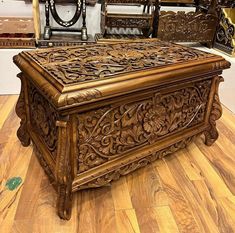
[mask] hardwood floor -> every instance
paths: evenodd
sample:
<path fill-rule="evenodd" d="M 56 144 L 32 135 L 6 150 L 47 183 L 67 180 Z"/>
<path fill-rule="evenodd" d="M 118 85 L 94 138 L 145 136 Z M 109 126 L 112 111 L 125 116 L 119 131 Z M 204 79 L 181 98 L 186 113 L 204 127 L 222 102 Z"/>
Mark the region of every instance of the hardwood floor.
<path fill-rule="evenodd" d="M 154 163 L 114 182 L 108 187 L 77 192 L 74 199 L 72 217 L 69 222 L 61 220 L 56 216 L 56 194 L 45 175 L 32 151 L 32 147 L 25 148 L 21 146 L 16 136 L 16 131 L 19 125 L 19 120 L 13 110 L 18 96 L 0 96 L 0 233 L 74 233 L 133 233 L 169 233 L 175 233 L 179 232 L 186 233 L 230 233 L 235 232 L 235 116 L 224 107 L 224 114 L 218 122 L 219 138 L 213 146 L 207 147 L 203 142 L 203 137 L 199 137 L 196 141 L 187 148 Z M 13 183 L 9 184 L 13 177 L 16 177 Z"/>

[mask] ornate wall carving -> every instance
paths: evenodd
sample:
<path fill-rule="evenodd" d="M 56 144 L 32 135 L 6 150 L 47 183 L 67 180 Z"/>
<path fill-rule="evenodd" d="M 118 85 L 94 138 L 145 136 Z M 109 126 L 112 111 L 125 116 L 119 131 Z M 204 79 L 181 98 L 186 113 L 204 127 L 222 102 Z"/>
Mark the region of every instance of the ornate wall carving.
<path fill-rule="evenodd" d="M 234 54 L 235 46 L 235 25 L 226 17 L 224 12 L 222 10 L 221 16 L 220 23 L 216 33 L 215 47 L 229 54 Z"/>
<path fill-rule="evenodd" d="M 180 12 L 165 11 L 161 11 L 158 28 L 158 38 L 168 41 L 180 41 L 184 42 L 189 41 L 189 42 L 193 41 L 198 42 L 210 42 L 213 40 L 216 28 L 217 22 L 218 24 L 218 19 L 215 15 L 202 13 L 198 12 L 189 12 L 187 13 L 179 11 Z"/>
<path fill-rule="evenodd" d="M 157 141 L 165 136 L 182 130 L 197 124 L 203 122 L 205 114 L 206 108 L 211 82 L 210 80 L 198 82 L 191 86 L 169 93 L 165 93 L 157 92 L 147 99 L 136 102 L 127 103 L 116 106 L 109 106 L 105 107 L 78 115 L 78 132 L 79 136 L 78 147 L 79 154 L 78 161 L 79 172 L 83 172 L 91 168 L 99 165 L 113 158 L 122 156 L 125 153 L 132 150 Z"/>
<path fill-rule="evenodd" d="M 32 126 L 32 127 L 35 132 L 41 139 L 45 144 L 51 153 L 54 158 L 56 158 L 57 149 L 58 133 L 58 129 L 56 126 L 56 122 L 58 118 L 58 114 L 52 105 L 48 103 L 48 102 L 38 91 L 31 83 L 29 86 L 29 94 L 30 114 L 30 118 Z"/>

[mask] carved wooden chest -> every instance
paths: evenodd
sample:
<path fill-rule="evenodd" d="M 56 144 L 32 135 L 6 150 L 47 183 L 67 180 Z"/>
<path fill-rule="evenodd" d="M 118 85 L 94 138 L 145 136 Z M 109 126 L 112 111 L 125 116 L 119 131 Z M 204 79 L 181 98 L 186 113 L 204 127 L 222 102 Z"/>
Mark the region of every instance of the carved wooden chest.
<path fill-rule="evenodd" d="M 32 142 L 42 166 L 54 184 L 58 192 L 58 213 L 61 218 L 70 219 L 72 200 L 72 193 L 81 189 L 103 186 L 155 160 L 186 146 L 199 134 L 204 133 L 207 145 L 211 145 L 218 137 L 215 121 L 221 116 L 221 108 L 218 95 L 218 84 L 223 80 L 221 76 L 222 70 L 230 67 L 230 63 L 218 56 L 166 42 L 149 40 L 118 44 L 102 44 L 28 51 L 23 52 L 14 57 L 14 61 L 22 71 L 19 75 L 22 82 L 22 88 L 16 108 L 16 112 L 21 119 L 20 127 L 17 133 L 23 146 L 28 146 Z"/>

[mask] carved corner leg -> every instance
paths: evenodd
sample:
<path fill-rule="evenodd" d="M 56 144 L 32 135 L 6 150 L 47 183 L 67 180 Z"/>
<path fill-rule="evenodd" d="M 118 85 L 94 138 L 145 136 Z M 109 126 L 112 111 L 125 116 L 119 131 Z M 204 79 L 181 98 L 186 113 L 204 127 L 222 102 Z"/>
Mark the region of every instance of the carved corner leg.
<path fill-rule="evenodd" d="M 58 210 L 58 215 L 63 219 L 68 220 L 71 218 L 72 202 L 72 177 L 73 179 L 72 172 L 71 164 L 70 151 L 70 140 L 68 126 L 68 118 L 67 121 L 57 121 L 56 125 L 59 127 L 59 140 L 57 152 L 56 167 L 56 176 L 58 191 L 58 202 L 57 206 Z"/>
<path fill-rule="evenodd" d="M 17 136 L 21 142 L 22 145 L 26 147 L 29 146 L 30 142 L 30 137 L 27 131 L 27 119 L 26 112 L 25 95 L 25 85 L 21 74 L 19 75 L 18 75 L 21 80 L 21 90 L 19 98 L 17 102 L 15 110 L 18 117 L 21 119 L 20 126 L 17 132 Z"/>
<path fill-rule="evenodd" d="M 205 143 L 207 146 L 211 146 L 218 138 L 219 135 L 217 130 L 216 127 L 217 126 L 211 126 L 210 130 L 208 130 L 204 132 L 205 138 Z"/>
<path fill-rule="evenodd" d="M 71 218 L 72 204 L 72 188 L 71 184 L 60 184 L 58 188 L 58 214 L 60 217 L 61 218 L 65 220 L 69 220 Z"/>
<path fill-rule="evenodd" d="M 222 109 L 219 98 L 218 91 L 219 83 L 223 81 L 224 80 L 221 76 L 217 76 L 215 82 L 215 90 L 213 99 L 212 106 L 209 118 L 209 128 L 204 132 L 205 138 L 205 143 L 207 146 L 211 146 L 218 138 L 219 135 L 217 130 L 216 127 L 216 120 L 218 120 L 222 115 Z"/>

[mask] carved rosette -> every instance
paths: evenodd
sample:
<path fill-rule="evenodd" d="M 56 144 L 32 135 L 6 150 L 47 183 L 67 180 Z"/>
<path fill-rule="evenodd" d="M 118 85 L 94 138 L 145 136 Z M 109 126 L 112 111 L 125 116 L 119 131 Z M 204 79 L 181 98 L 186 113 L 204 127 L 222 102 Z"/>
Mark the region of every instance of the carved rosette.
<path fill-rule="evenodd" d="M 32 127 L 35 132 L 45 144 L 53 157 L 56 158 L 57 151 L 58 135 L 58 130 L 56 126 L 56 121 L 58 118 L 58 114 L 54 107 L 44 98 L 32 84 L 29 84 L 29 94 L 30 118 Z"/>
<path fill-rule="evenodd" d="M 144 167 L 148 164 L 158 159 L 160 159 L 167 155 L 168 155 L 177 151 L 177 150 L 185 148 L 188 145 L 195 139 L 196 135 L 191 137 L 187 138 L 175 143 L 175 144 L 171 145 L 166 148 L 155 153 L 149 154 L 151 155 L 139 159 L 112 171 L 106 173 L 106 174 L 102 175 L 87 183 L 78 187 L 77 189 L 79 190 L 89 188 L 94 188 L 109 185 L 111 181 L 117 180 L 122 176 L 126 175 L 142 167 Z"/>
<path fill-rule="evenodd" d="M 218 92 L 219 83 L 225 80 L 220 76 L 219 76 L 215 78 L 215 92 L 214 94 L 212 106 L 209 119 L 209 129 L 204 132 L 205 136 L 205 144 L 209 146 L 211 146 L 217 139 L 219 135 L 217 130 L 216 127 L 216 122 L 222 115 L 222 108 L 219 97 Z"/>
<path fill-rule="evenodd" d="M 17 115 L 21 120 L 19 129 L 17 131 L 17 136 L 21 142 L 22 145 L 26 147 L 29 146 L 30 142 L 30 137 L 27 131 L 27 121 L 26 110 L 25 105 L 26 107 L 25 100 L 25 90 L 26 86 L 24 78 L 21 73 L 17 76 L 21 79 L 21 89 L 19 98 L 16 105 L 16 109 L 15 110 Z"/>
<path fill-rule="evenodd" d="M 117 157 L 120 157 L 134 149 L 154 143 L 167 135 L 173 134 L 195 125 L 204 121 L 208 98 L 211 84 L 211 80 L 207 80 L 198 82 L 191 86 L 168 93 L 157 92 L 147 99 L 136 102 L 126 103 L 114 106 L 109 106 L 83 113 L 78 115 L 78 133 L 79 139 L 77 144 L 79 153 L 78 158 L 78 169 L 80 173 L 102 164 Z"/>

